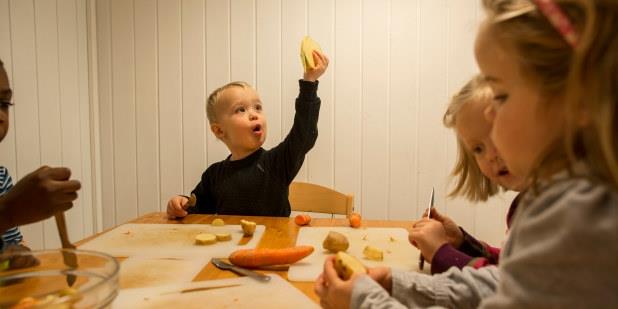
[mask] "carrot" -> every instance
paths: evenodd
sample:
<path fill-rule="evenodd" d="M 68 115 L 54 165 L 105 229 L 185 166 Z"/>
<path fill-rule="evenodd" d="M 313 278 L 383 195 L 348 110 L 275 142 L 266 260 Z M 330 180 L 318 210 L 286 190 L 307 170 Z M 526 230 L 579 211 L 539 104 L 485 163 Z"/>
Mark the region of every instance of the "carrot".
<path fill-rule="evenodd" d="M 354 228 L 357 228 L 361 226 L 361 215 L 357 213 L 352 213 L 351 215 L 350 213 L 349 220 L 350 226 Z"/>
<path fill-rule="evenodd" d="M 300 214 L 295 217 L 295 223 L 300 226 L 303 226 L 308 224 L 311 222 L 311 218 L 309 215 L 305 214 Z"/>
<path fill-rule="evenodd" d="M 229 257 L 230 262 L 238 266 L 250 268 L 279 265 L 292 264 L 311 254 L 314 250 L 314 246 L 297 246 L 288 248 L 272 249 L 267 248 L 261 249 L 243 249 L 232 252 Z"/>

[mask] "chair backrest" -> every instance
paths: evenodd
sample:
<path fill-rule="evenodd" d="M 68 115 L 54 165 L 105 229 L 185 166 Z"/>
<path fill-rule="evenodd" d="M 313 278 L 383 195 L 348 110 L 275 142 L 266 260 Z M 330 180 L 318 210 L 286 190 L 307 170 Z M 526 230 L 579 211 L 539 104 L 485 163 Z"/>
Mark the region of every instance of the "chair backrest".
<path fill-rule="evenodd" d="M 353 195 L 344 194 L 329 188 L 314 184 L 301 182 L 293 182 L 289 187 L 289 199 L 292 211 L 300 211 L 313 212 L 348 215 L 353 212 Z"/>

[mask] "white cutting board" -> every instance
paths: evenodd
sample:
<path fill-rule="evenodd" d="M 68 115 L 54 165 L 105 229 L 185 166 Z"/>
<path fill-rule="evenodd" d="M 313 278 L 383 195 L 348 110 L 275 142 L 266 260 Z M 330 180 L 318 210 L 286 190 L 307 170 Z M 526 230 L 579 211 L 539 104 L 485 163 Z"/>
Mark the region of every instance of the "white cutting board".
<path fill-rule="evenodd" d="M 119 285 L 121 289 L 149 287 L 170 284 L 191 282 L 196 275 L 210 262 L 202 258 L 196 259 L 154 258 L 133 256 L 126 259 L 120 264 Z"/>
<path fill-rule="evenodd" d="M 250 249 L 255 248 L 265 231 L 265 225 L 258 225 L 252 238 L 245 245 L 239 245 L 239 241 L 244 237 L 240 225 L 211 226 L 210 224 L 124 224 L 80 246 L 80 249 L 99 251 L 107 253 L 113 256 L 140 256 L 174 258 L 200 258 L 208 260 L 213 257 L 227 257 L 233 251 L 240 249 Z M 200 233 L 230 233 L 232 237 L 231 241 L 218 242 L 211 245 L 195 245 L 195 236 Z"/>
<path fill-rule="evenodd" d="M 296 245 L 309 245 L 314 246 L 315 250 L 311 255 L 296 263 L 291 265 L 288 272 L 288 279 L 291 281 L 314 281 L 322 271 L 325 258 L 333 253 L 331 253 L 322 248 L 323 241 L 330 231 L 338 232 L 346 236 L 350 244 L 346 252 L 358 258 L 365 266 L 370 267 L 383 266 L 411 271 L 419 271 L 418 265 L 420 251 L 408 242 L 408 232 L 402 228 L 365 228 L 337 227 L 302 227 L 299 231 L 297 238 Z M 381 262 L 364 259 L 362 252 L 366 245 L 371 245 L 384 251 L 384 258 Z M 429 269 L 426 264 L 425 270 Z"/>
<path fill-rule="evenodd" d="M 184 284 L 177 284 L 151 288 L 121 290 L 113 303 L 111 308 L 180 308 L 184 309 L 203 308 L 278 308 L 310 309 L 319 308 L 317 304 L 299 290 L 277 275 L 271 275 L 271 281 L 264 283 L 248 277 L 242 277 L 218 280 L 193 282 Z M 207 290 L 179 293 L 179 291 L 207 287 L 212 288 Z"/>

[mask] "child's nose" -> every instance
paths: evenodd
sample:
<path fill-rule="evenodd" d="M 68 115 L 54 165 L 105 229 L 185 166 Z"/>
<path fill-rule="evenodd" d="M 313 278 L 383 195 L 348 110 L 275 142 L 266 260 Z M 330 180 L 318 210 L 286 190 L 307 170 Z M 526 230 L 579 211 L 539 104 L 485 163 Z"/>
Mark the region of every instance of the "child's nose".
<path fill-rule="evenodd" d="M 495 118 L 496 113 L 493 104 L 488 104 L 484 111 L 484 115 L 485 119 L 493 125 L 493 122 Z"/>

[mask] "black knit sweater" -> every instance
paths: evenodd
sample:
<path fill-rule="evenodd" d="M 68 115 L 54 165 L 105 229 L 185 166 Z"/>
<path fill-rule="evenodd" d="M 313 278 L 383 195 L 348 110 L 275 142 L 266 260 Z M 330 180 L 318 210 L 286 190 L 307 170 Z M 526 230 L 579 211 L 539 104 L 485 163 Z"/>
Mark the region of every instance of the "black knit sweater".
<path fill-rule="evenodd" d="M 201 180 L 192 192 L 197 196 L 197 206 L 189 208 L 189 213 L 213 213 L 229 215 L 270 216 L 288 217 L 291 211 L 288 196 L 288 188 L 301 167 L 306 154 L 314 145 L 318 135 L 317 125 L 321 101 L 317 94 L 318 82 L 310 82 L 299 80 L 300 92 L 295 105 L 296 111 L 293 125 L 289 134 L 280 144 L 269 150 L 259 149 L 247 157 L 240 160 L 230 161 L 230 156 L 225 160 L 212 164 L 202 175 Z"/>

